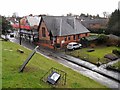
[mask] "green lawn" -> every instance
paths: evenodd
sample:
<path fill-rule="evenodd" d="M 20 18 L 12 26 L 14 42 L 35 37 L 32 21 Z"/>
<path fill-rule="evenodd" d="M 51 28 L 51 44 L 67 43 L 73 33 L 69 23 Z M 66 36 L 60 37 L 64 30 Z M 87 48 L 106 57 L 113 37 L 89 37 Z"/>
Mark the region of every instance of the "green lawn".
<path fill-rule="evenodd" d="M 115 49 L 119 49 L 120 51 L 120 48 L 113 46 L 109 47 L 105 46 L 99 46 L 92 49 L 96 50 L 92 52 L 87 52 L 87 50 L 91 49 L 89 48 L 84 48 L 77 50 L 75 50 L 67 53 L 69 54 L 76 57 L 80 58 L 84 60 L 84 59 L 92 63 L 96 64 L 98 62 L 98 58 L 99 58 L 101 63 L 106 63 L 106 58 L 105 60 L 104 55 L 111 53 L 112 53 L 112 50 Z"/>
<path fill-rule="evenodd" d="M 2 44 L 0 41 L 0 89 L 2 89 Z M 1 41 L 1 38 L 0 40 Z"/>
<path fill-rule="evenodd" d="M 51 67 L 57 68 L 66 72 L 67 74 L 67 85 L 59 87 L 60 88 L 105 88 L 109 89 L 106 86 L 102 85 L 95 81 L 74 71 L 71 69 L 64 66 L 53 60 L 48 59 L 44 57 L 37 53 L 38 54 L 35 54 L 26 67 L 23 73 L 20 73 L 18 72 L 20 67 L 31 52 L 32 51 L 28 50 L 21 46 L 17 44 L 9 42 L 6 42 L 2 41 L 2 87 L 5 88 L 51 88 L 51 86 L 41 81 L 40 80 Z M 23 54 L 20 53 L 15 50 L 20 49 L 24 50 L 25 53 Z"/>

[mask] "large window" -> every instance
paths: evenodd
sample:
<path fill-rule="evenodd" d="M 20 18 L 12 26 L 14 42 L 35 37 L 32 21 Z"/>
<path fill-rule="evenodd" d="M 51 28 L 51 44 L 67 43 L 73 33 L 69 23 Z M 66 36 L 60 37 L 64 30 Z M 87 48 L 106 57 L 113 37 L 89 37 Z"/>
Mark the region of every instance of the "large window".
<path fill-rule="evenodd" d="M 42 27 L 42 37 L 46 37 L 45 28 L 46 27 Z"/>

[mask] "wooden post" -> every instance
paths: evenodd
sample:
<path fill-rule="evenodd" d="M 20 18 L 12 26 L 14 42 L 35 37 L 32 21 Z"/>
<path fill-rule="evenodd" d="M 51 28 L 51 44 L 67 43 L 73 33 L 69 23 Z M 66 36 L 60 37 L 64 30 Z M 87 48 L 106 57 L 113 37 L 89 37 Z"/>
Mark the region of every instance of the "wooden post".
<path fill-rule="evenodd" d="M 36 46 L 32 53 L 30 54 L 21 67 L 19 71 L 19 72 L 23 72 L 24 69 L 27 64 L 36 52 L 36 49 L 40 46 Z"/>

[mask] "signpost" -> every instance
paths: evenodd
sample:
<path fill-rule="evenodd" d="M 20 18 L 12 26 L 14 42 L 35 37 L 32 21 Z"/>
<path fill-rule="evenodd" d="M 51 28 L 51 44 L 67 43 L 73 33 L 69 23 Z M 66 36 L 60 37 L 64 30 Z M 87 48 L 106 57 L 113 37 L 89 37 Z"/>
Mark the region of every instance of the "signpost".
<path fill-rule="evenodd" d="M 23 72 L 24 69 L 27 64 L 36 52 L 36 49 L 40 46 L 36 46 L 32 53 L 30 54 L 21 67 L 19 71 L 19 72 Z"/>
<path fill-rule="evenodd" d="M 66 85 L 66 79 L 67 73 L 61 70 L 57 69 L 53 67 L 50 69 L 49 70 L 40 80 L 41 80 L 46 83 L 47 81 L 48 84 L 53 86 L 54 87 Z"/>
<path fill-rule="evenodd" d="M 57 84 L 57 82 L 59 79 L 61 75 L 60 74 L 56 72 L 51 72 L 53 73 L 49 75 L 47 81 L 50 83 L 54 85 L 56 82 Z"/>

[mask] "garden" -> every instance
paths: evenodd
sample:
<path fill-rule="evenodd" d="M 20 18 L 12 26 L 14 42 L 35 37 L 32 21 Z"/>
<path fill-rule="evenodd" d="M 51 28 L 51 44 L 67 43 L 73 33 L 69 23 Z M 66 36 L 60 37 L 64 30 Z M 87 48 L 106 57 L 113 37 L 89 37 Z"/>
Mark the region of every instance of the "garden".
<path fill-rule="evenodd" d="M 90 34 L 90 36 L 89 37 L 85 37 L 84 40 L 83 42 L 83 40 L 81 41 L 83 46 L 82 48 L 77 50 L 71 51 L 66 52 L 66 54 L 76 57 L 89 62 L 94 64 L 98 66 L 102 64 L 106 64 L 107 63 L 118 59 L 119 57 L 120 59 L 120 38 L 114 35 L 110 35 L 98 34 L 100 35 L 94 34 Z"/>
<path fill-rule="evenodd" d="M 115 46 L 109 46 L 111 47 L 103 46 L 97 46 L 94 48 L 88 48 L 90 47 L 79 49 L 80 50 L 69 51 L 66 53 L 70 55 L 81 59 L 92 63 L 96 65 L 99 63 L 104 64 L 110 62 L 111 60 L 107 58 L 104 58 L 104 56 L 108 54 L 112 54 L 112 55 L 116 56 L 117 55 L 113 54 L 112 53 L 112 51 L 116 49 L 119 50 L 120 50 L 120 48 Z"/>

